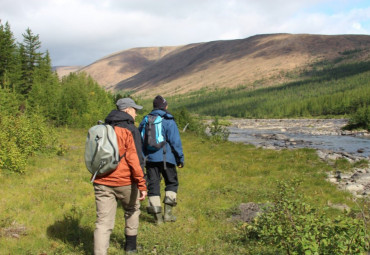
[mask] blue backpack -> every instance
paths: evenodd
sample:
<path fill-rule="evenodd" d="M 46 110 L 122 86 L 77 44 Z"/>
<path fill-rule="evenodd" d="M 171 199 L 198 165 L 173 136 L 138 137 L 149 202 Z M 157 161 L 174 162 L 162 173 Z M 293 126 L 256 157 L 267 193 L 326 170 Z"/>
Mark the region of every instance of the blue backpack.
<path fill-rule="evenodd" d="M 160 116 L 152 115 L 148 115 L 144 117 L 145 122 L 144 126 L 141 132 L 141 135 L 143 143 L 143 147 L 145 152 L 153 152 L 157 151 L 163 147 L 164 147 L 166 143 L 166 139 L 162 133 L 162 122 L 163 118 Z"/>

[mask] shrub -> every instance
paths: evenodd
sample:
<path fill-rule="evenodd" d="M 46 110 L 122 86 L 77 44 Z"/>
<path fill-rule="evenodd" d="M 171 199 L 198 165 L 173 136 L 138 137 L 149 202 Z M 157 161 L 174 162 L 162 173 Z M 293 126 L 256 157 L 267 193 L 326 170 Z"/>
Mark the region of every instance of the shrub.
<path fill-rule="evenodd" d="M 198 117 L 193 114 L 190 114 L 189 111 L 184 108 L 181 109 L 173 111 L 173 115 L 180 130 L 189 130 L 196 133 L 200 135 L 203 135 L 205 131 L 205 127 L 204 125 Z"/>
<path fill-rule="evenodd" d="M 219 119 L 216 117 L 209 127 L 209 132 L 211 136 L 211 140 L 218 142 L 223 141 L 227 141 L 230 133 L 228 129 L 224 126 L 220 124 Z"/>
<path fill-rule="evenodd" d="M 101 87 L 90 77 L 83 73 L 71 74 L 68 76 L 63 78 L 61 93 L 59 100 L 56 104 L 58 105 L 58 112 L 56 113 L 57 119 L 56 126 L 62 126 L 79 127 L 84 128 L 89 127 L 94 124 L 99 120 L 104 118 L 110 111 L 110 110 L 115 108 L 113 101 L 113 96 Z"/>
<path fill-rule="evenodd" d="M 0 155 L 0 169 L 6 169 L 12 172 L 16 172 L 23 173 L 25 168 L 26 162 L 28 157 L 35 154 L 37 152 L 55 152 L 57 147 L 57 140 L 55 137 L 55 133 L 53 128 L 48 126 L 44 118 L 36 114 L 29 116 L 22 114 L 14 116 L 0 115 L 0 124 L 2 127 L 0 130 Z"/>
<path fill-rule="evenodd" d="M 274 205 L 254 221 L 252 225 L 247 225 L 245 229 L 248 240 L 256 240 L 262 245 L 273 244 L 286 254 L 361 254 L 369 249 L 368 237 L 366 233 L 366 224 L 361 220 L 350 217 L 344 214 L 332 219 L 325 214 L 325 210 L 319 210 L 304 202 L 303 196 L 296 192 L 300 182 L 296 181 L 289 184 L 285 183 L 279 183 L 277 192 L 274 196 L 273 203 Z"/>
<path fill-rule="evenodd" d="M 370 131 L 370 106 L 366 106 L 365 104 L 365 106 L 358 108 L 354 114 L 352 114 L 348 124 L 345 128 L 346 129 L 351 129 L 362 128 L 367 130 Z"/>

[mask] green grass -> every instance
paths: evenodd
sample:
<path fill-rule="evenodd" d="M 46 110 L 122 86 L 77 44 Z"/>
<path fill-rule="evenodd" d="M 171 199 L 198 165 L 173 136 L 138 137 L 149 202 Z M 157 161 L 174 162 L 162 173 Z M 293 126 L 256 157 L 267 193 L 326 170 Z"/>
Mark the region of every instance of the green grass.
<path fill-rule="evenodd" d="M 345 203 L 351 207 L 355 207 L 349 193 L 339 191 L 332 185 L 325 181 L 325 172 L 333 170 L 330 166 L 320 161 L 312 149 L 278 151 L 258 149 L 253 147 L 229 142 L 216 144 L 187 133 L 182 133 L 185 156 L 185 167 L 179 170 L 180 185 L 178 195 L 178 205 L 174 210 L 178 220 L 174 223 L 167 223 L 160 226 L 154 225 L 151 216 L 146 213 L 147 200 L 142 203 L 142 211 L 138 238 L 139 254 L 255 254 L 255 251 L 274 250 L 274 247 L 250 247 L 246 245 L 237 224 L 228 220 L 242 202 L 268 202 L 276 188 L 276 181 L 297 178 L 304 180 L 300 191 L 306 195 L 309 202 L 320 207 L 327 205 L 328 201 L 332 203 Z M 95 216 L 95 205 L 92 185 L 89 181 L 89 174 L 84 165 L 83 155 L 86 130 L 59 129 L 60 139 L 69 148 L 64 156 L 54 156 L 38 155 L 30 160 L 24 175 L 12 174 L 2 171 L 0 178 L 2 185 L 0 192 L 0 254 L 92 254 Z M 122 254 L 124 239 L 124 218 L 122 209 L 117 211 L 115 228 L 111 237 L 109 254 Z M 337 212 L 332 210 L 333 216 Z"/>

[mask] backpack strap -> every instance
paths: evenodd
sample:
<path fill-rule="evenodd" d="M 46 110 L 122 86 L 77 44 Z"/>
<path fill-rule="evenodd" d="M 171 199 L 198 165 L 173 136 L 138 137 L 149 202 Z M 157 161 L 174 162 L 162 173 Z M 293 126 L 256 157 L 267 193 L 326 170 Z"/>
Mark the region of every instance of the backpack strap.
<path fill-rule="evenodd" d="M 163 147 L 163 156 L 164 170 L 168 169 L 167 168 L 166 163 L 166 147 L 167 141 L 165 138 L 165 143 Z"/>
<path fill-rule="evenodd" d="M 120 162 L 123 157 L 125 157 L 126 152 L 123 153 L 121 157 L 119 154 L 119 151 L 118 153 L 119 157 L 118 162 Z M 107 125 L 111 125 L 114 129 L 116 125 L 118 127 L 120 128 L 122 128 L 118 126 L 118 123 L 113 123 L 111 124 L 104 124 Z"/>
<path fill-rule="evenodd" d="M 164 170 L 167 170 L 166 157 L 167 150 L 166 149 L 167 142 L 167 138 L 164 133 L 164 143 L 165 141 L 163 148 L 162 146 L 163 150 L 163 166 Z M 166 115 L 160 116 L 162 119 L 162 123 L 163 121 L 163 119 L 169 119 L 167 115 L 168 114 L 164 114 Z"/>

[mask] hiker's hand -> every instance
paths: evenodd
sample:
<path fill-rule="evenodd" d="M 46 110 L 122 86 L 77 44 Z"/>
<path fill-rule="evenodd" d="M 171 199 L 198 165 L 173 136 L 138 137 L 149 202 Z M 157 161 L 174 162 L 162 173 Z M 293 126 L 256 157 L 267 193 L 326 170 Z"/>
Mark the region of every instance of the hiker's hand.
<path fill-rule="evenodd" d="M 146 198 L 147 194 L 147 191 L 140 191 L 140 195 L 139 200 L 142 201 Z"/>
<path fill-rule="evenodd" d="M 183 168 L 184 166 L 184 162 L 180 162 L 176 165 L 180 168 Z"/>

